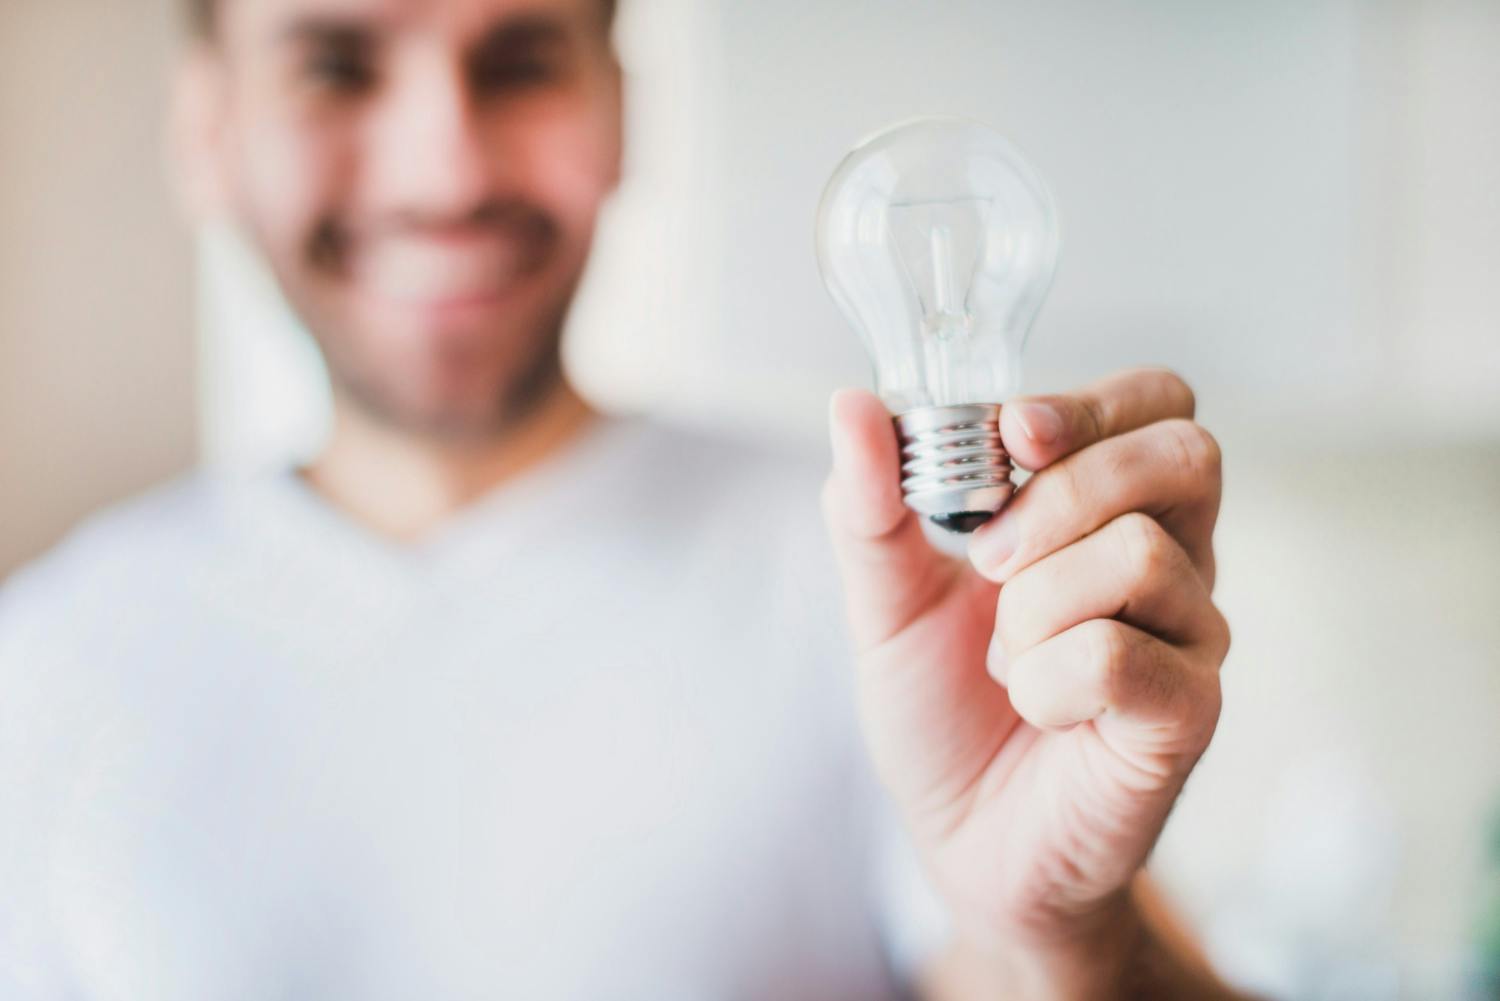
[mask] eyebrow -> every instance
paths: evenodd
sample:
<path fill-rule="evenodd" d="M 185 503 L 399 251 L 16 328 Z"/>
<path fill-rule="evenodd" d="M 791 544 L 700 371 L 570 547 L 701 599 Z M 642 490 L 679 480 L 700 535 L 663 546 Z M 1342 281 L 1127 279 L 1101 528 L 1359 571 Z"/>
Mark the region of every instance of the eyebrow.
<path fill-rule="evenodd" d="M 475 46 L 476 50 L 539 48 L 565 41 L 570 33 L 566 25 L 555 17 L 536 13 L 523 13 L 504 19 L 481 34 Z"/>
<path fill-rule="evenodd" d="M 295 43 L 323 43 L 332 42 L 346 44 L 367 43 L 377 34 L 381 26 L 377 22 L 319 15 L 303 15 L 277 30 L 275 36 L 280 41 Z"/>
<path fill-rule="evenodd" d="M 322 15 L 303 15 L 275 32 L 278 41 L 294 44 L 354 46 L 369 44 L 385 31 L 386 26 L 376 19 L 359 19 Z M 538 13 L 520 13 L 506 18 L 482 32 L 472 47 L 475 51 L 526 50 L 554 45 L 566 41 L 570 34 L 567 26 L 555 17 Z"/>

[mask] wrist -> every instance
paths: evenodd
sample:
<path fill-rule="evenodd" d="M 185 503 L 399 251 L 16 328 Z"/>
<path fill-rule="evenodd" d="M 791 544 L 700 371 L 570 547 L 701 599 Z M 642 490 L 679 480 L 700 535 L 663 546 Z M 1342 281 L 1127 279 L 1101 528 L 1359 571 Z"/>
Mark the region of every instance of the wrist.
<path fill-rule="evenodd" d="M 974 945 L 994 957 L 995 982 L 1007 985 L 1004 997 L 1027 1001 L 1102 1001 L 1130 995 L 1131 987 L 1142 969 L 1150 964 L 1151 932 L 1131 893 L 1126 888 L 1096 909 L 1065 925 L 1051 924 L 1043 931 L 1004 935 L 986 935 L 983 943 L 973 934 Z"/>

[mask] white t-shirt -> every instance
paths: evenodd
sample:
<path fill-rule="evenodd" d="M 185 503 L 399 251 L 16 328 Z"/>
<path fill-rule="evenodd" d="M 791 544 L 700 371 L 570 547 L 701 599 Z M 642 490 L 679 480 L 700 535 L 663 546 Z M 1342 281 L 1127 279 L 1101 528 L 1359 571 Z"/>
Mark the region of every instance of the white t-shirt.
<path fill-rule="evenodd" d="M 394 545 L 346 519 L 286 468 L 252 476 L 193 474 L 93 518 L 0 590 L 0 996 L 9 999 L 588 999 L 866 999 L 897 996 L 900 981 L 941 942 L 946 922 L 872 776 L 859 741 L 840 601 L 816 508 L 820 467 L 636 419 L 600 422 L 563 452 L 474 504 L 419 546 Z"/>

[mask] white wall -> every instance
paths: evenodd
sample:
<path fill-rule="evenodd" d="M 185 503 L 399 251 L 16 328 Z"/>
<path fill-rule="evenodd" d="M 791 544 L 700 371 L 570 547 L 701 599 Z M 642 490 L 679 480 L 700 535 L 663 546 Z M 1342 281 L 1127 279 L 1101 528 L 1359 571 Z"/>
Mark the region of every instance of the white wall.
<path fill-rule="evenodd" d="M 1459 435 L 1472 435 L 1476 423 L 1493 435 L 1500 427 L 1500 178 L 1500 7 L 1489 0 L 1435 0 L 1404 6 L 1393 1 L 1395 14 L 1385 26 L 1393 58 L 1380 100 L 1389 106 L 1392 121 L 1384 141 L 1369 154 L 1388 157 L 1393 224 L 1386 246 L 1391 312 L 1397 332 L 1391 370 L 1402 384 L 1414 387 L 1431 420 Z"/>
<path fill-rule="evenodd" d="M 714 334 L 657 376 L 652 398 L 676 398 L 684 380 L 713 387 L 699 392 L 751 422 L 763 419 L 760 386 L 776 384 L 793 428 L 812 420 L 830 378 L 864 376 L 859 350 L 819 286 L 811 260 L 811 220 L 816 198 L 834 162 L 857 137 L 893 119 L 931 111 L 962 112 L 988 120 L 1014 139 L 1053 183 L 1065 227 L 1062 268 L 1029 353 L 1032 386 L 1057 388 L 1126 363 L 1169 362 L 1203 389 L 1207 417 L 1227 432 L 1272 429 L 1294 439 L 1307 420 L 1354 441 L 1376 433 L 1500 434 L 1500 226 L 1492 182 L 1500 167 L 1498 7 L 1488 2 L 1157 2 L 1123 5 L 1077 0 L 1038 4 L 983 0 L 921 4 L 892 0 L 810 4 L 789 0 L 721 4 L 710 87 L 724 98 L 717 122 L 724 203 L 710 250 L 719 264 Z"/>
<path fill-rule="evenodd" d="M 988 120 L 1016 142 L 1054 187 L 1065 233 L 1059 275 L 1028 352 L 1031 385 L 1055 387 L 1126 364 L 1169 361 L 1206 389 L 1208 398 L 1299 400 L 1314 386 L 1354 386 L 1362 373 L 1347 364 L 1352 345 L 1350 252 L 1355 148 L 1353 132 L 1355 31 L 1351 4 L 1162 2 L 1122 5 L 1080 0 L 1035 4 L 971 0 L 817 4 L 772 0 L 725 5 L 727 167 L 732 196 L 723 245 L 733 248 L 724 273 L 723 335 L 736 366 L 774 379 L 778 362 L 811 355 L 809 382 L 825 382 L 831 368 L 855 372 L 847 327 L 828 303 L 809 264 L 813 205 L 833 163 L 854 139 L 894 118 L 948 110 Z"/>

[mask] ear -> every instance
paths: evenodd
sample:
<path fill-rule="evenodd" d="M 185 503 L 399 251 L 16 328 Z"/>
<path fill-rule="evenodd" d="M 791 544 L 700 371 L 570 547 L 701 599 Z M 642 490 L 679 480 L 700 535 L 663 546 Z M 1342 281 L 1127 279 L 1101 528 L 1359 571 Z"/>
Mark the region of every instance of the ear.
<path fill-rule="evenodd" d="M 218 221 L 231 214 L 231 190 L 227 138 L 228 89 L 222 57 L 209 42 L 195 43 L 180 59 L 174 77 L 167 134 L 168 167 L 175 183 L 180 209 L 191 224 Z"/>
<path fill-rule="evenodd" d="M 625 84 L 623 68 L 612 45 L 609 56 L 609 80 L 610 102 L 606 112 L 610 117 L 610 157 L 608 183 L 610 191 L 617 190 L 622 180 L 625 134 L 624 124 L 625 108 Z"/>

